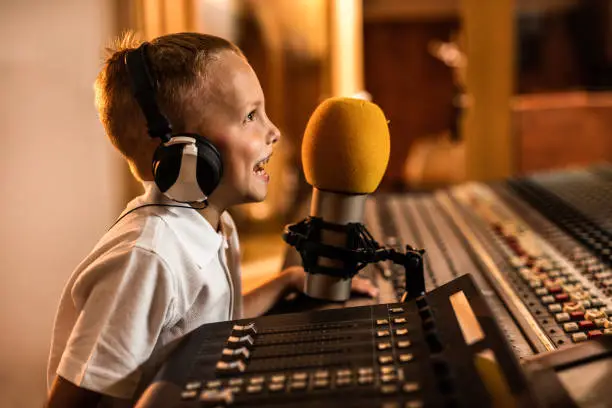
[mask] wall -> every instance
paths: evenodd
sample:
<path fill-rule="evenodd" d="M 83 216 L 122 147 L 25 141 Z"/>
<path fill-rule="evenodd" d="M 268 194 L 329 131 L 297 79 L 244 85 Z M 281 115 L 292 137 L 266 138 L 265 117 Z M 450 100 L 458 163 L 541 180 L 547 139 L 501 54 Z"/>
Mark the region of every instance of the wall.
<path fill-rule="evenodd" d="M 92 84 L 100 65 L 103 47 L 113 33 L 114 0 L 0 0 L 0 120 L 2 132 L 0 151 L 0 328 L 0 407 L 41 407 L 45 396 L 45 372 L 53 319 L 63 285 L 79 261 L 86 255 L 123 206 L 123 184 L 125 168 L 105 138 L 94 109 Z"/>

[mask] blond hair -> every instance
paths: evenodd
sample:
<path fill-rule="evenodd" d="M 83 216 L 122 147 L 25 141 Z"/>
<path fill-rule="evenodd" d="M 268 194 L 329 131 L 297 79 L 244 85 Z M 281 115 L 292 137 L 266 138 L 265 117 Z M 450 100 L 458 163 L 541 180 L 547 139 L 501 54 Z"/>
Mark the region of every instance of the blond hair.
<path fill-rule="evenodd" d="M 197 33 L 177 33 L 162 36 L 152 40 L 148 48 L 148 58 L 152 74 L 157 82 L 157 102 L 161 110 L 171 123 L 175 132 L 185 132 L 188 120 L 195 118 L 203 118 L 202 112 L 205 107 L 205 102 L 202 97 L 206 87 L 207 68 L 221 51 L 227 50 L 243 56 L 238 47 L 226 40 L 215 36 Z M 137 48 L 141 42 L 130 32 L 117 40 L 114 46 L 107 50 L 109 54 L 95 82 L 96 105 L 100 119 L 112 143 L 127 160 L 135 176 L 141 180 L 150 170 L 153 144 L 147 132 L 145 118 L 132 93 L 127 69 L 125 63 L 125 56 L 129 51 Z"/>

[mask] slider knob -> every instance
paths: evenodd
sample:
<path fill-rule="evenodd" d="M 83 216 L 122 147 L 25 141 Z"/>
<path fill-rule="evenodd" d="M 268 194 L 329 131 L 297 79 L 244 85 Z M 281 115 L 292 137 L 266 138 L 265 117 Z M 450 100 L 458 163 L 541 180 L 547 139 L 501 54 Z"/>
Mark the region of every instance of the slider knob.
<path fill-rule="evenodd" d="M 255 321 L 250 323 L 245 325 L 241 325 L 235 324 L 232 329 L 232 335 L 234 336 L 241 337 L 246 335 L 250 335 L 253 336 L 258 333 L 255 325 Z"/>
<path fill-rule="evenodd" d="M 254 343 L 254 339 L 249 335 L 239 337 L 237 336 L 230 336 L 227 341 L 227 346 L 230 348 L 237 348 L 246 347 L 247 349 L 251 349 Z"/>
<path fill-rule="evenodd" d="M 241 347 L 236 349 L 226 347 L 222 351 L 222 358 L 225 360 L 248 360 L 250 357 L 250 353 L 249 349 L 245 347 Z"/>

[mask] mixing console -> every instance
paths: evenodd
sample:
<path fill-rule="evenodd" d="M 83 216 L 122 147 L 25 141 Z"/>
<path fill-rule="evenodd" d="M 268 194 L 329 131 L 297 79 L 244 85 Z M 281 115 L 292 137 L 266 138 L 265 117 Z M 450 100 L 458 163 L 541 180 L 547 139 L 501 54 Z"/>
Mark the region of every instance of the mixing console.
<path fill-rule="evenodd" d="M 560 171 L 491 183 L 467 183 L 430 193 L 412 194 L 377 194 L 366 203 L 365 225 L 380 244 L 400 250 L 407 245 L 424 249 L 426 297 L 407 303 L 398 303 L 405 290 L 405 270 L 386 261 L 370 265 L 359 273 L 372 281 L 381 289 L 378 299 L 356 298 L 343 303 L 329 303 L 299 296 L 275 309 L 273 313 L 308 312 L 266 316 L 255 320 L 211 324 L 198 329 L 158 375 L 158 383 L 173 384 L 174 394 L 164 405 L 141 405 L 146 406 L 338 406 L 410 407 L 427 406 L 487 406 L 496 405 L 507 406 L 578 406 L 569 400 L 593 400 L 594 388 L 571 378 L 585 378 L 585 371 L 554 377 L 566 368 L 612 356 L 612 166 L 602 165 L 587 169 Z M 564 401 L 551 387 L 542 390 L 548 397 L 534 403 L 518 363 L 523 360 L 531 382 L 578 388 L 564 394 Z M 460 303 L 452 298 L 458 292 L 465 294 Z"/>
<path fill-rule="evenodd" d="M 518 364 L 493 321 L 486 306 L 469 276 L 464 276 L 410 302 L 261 317 L 257 319 L 211 324 L 198 328 L 155 380 L 175 393 L 167 392 L 163 403 L 156 399 L 141 401 L 140 406 L 191 407 L 243 406 L 248 407 L 272 406 L 277 407 L 408 407 L 439 406 L 450 407 L 497 406 L 493 401 L 502 399 L 512 406 L 535 406 L 535 401 Z"/>

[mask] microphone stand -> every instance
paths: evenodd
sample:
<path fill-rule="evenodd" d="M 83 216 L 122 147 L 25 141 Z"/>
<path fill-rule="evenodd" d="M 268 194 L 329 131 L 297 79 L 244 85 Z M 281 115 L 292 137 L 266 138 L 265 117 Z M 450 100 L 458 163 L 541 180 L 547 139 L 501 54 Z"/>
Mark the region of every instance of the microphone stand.
<path fill-rule="evenodd" d="M 351 223 L 343 225 L 326 222 L 321 218 L 310 216 L 299 222 L 288 226 L 283 234 L 284 241 L 296 249 L 301 257 L 305 271 L 312 274 L 320 273 L 345 279 L 352 278 L 360 270 L 369 264 L 388 260 L 404 267 L 405 275 L 406 289 L 401 301 L 406 302 L 425 295 L 425 286 L 423 260 L 424 250 L 406 245 L 405 253 L 394 249 L 381 246 L 373 237 L 362 223 Z M 346 247 L 339 247 L 320 242 L 321 230 L 328 230 L 346 233 L 347 237 Z M 320 257 L 343 261 L 344 267 L 340 268 L 318 265 L 317 261 Z"/>

